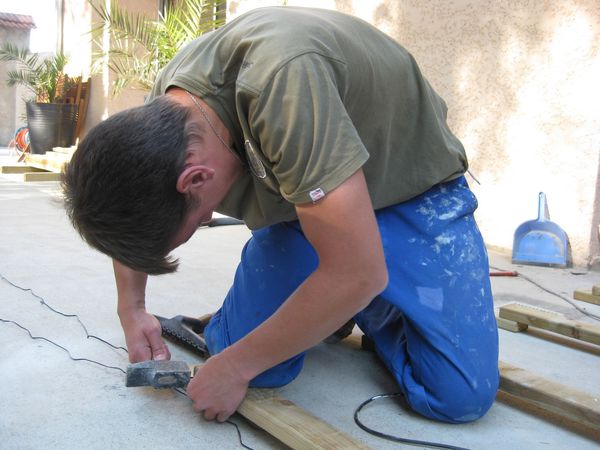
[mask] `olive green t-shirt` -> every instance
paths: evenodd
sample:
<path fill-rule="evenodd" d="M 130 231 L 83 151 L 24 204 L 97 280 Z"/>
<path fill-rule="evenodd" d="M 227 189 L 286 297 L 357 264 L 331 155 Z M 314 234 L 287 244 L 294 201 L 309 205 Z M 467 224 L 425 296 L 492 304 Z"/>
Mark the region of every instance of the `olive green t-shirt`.
<path fill-rule="evenodd" d="M 150 98 L 163 94 L 172 86 L 183 88 L 202 98 L 216 112 L 232 134 L 235 150 L 246 163 L 248 170 L 229 192 L 217 211 L 244 220 L 251 230 L 297 218 L 294 205 L 317 201 L 342 183 L 360 168 L 364 171 L 374 208 L 378 209 L 405 201 L 441 182 L 456 178 L 467 170 L 467 162 L 464 148 L 446 125 L 447 106 L 424 78 L 412 56 L 394 40 L 367 23 L 355 17 L 334 11 L 291 7 L 270 7 L 253 10 L 188 44 L 160 73 Z"/>

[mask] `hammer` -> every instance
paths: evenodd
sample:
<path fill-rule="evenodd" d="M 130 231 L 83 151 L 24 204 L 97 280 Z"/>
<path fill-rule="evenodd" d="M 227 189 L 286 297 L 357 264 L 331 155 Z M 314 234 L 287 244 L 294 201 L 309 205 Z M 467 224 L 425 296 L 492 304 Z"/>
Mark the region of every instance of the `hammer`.
<path fill-rule="evenodd" d="M 126 376 L 126 387 L 151 386 L 157 389 L 166 388 L 185 388 L 200 366 L 196 364 L 190 367 L 185 361 L 157 360 L 150 360 L 131 364 L 127 367 Z M 206 316 L 200 319 L 179 315 L 169 319 L 155 315 L 161 325 L 163 335 L 189 347 L 205 358 L 209 356 L 208 350 L 202 333 L 211 316 Z"/>
<path fill-rule="evenodd" d="M 185 361 L 150 360 L 131 364 L 127 367 L 126 376 L 126 387 L 150 386 L 156 389 L 173 388 L 186 388 L 191 379 L 201 365 L 195 365 L 189 366 Z"/>

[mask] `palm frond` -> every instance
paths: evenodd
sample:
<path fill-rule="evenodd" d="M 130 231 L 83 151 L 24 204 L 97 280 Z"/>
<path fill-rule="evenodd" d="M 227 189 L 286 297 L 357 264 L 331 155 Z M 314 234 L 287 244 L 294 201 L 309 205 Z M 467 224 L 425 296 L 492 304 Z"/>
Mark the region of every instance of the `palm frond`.
<path fill-rule="evenodd" d="M 108 9 L 105 5 L 97 3 L 93 0 L 88 1 L 101 20 L 92 26 L 92 34 L 96 36 L 108 30 L 112 38 L 117 41 L 128 40 L 147 48 L 152 46 L 153 40 L 153 28 L 152 23 L 156 21 L 143 14 L 139 14 L 131 13 L 120 7 L 118 1 L 112 0 Z"/>
<path fill-rule="evenodd" d="M 20 48 L 10 43 L 4 43 L 0 48 L 0 61 L 16 62 L 19 65 L 28 70 L 34 70 L 38 65 L 39 56 L 35 53 L 30 53 L 27 48 Z"/>
<path fill-rule="evenodd" d="M 59 80 L 64 79 L 64 69 L 69 59 L 62 53 L 55 54 L 49 58 L 41 60 L 38 54 L 29 52 L 29 49 L 18 47 L 9 43 L 5 43 L 0 48 L 0 60 L 6 61 L 16 62 L 16 69 L 7 72 L 7 81 L 8 86 L 21 85 L 27 86 L 31 91 L 35 93 L 38 101 L 53 102 L 58 95 L 62 95 L 62 92 L 58 92 L 59 88 Z"/>
<path fill-rule="evenodd" d="M 88 0 L 100 20 L 92 26 L 90 33 L 98 47 L 102 49 L 102 39 L 105 32 L 110 34 L 110 48 L 100 52 L 94 52 L 92 68 L 96 71 L 105 66 L 108 58 L 108 69 L 116 75 L 112 95 L 116 95 L 127 86 L 150 89 L 158 73 L 176 54 L 182 47 L 197 37 L 222 25 L 224 21 L 217 12 L 225 5 L 225 0 L 179 0 L 175 6 L 171 6 L 156 20 L 140 14 L 132 14 L 121 8 L 116 0 L 111 0 L 109 8 L 105 6 L 97 0 Z"/>
<path fill-rule="evenodd" d="M 7 72 L 7 82 L 8 86 L 22 85 L 27 87 L 33 92 L 35 92 L 34 86 L 37 80 L 35 75 L 30 71 L 21 69 L 19 70 L 12 70 Z"/>

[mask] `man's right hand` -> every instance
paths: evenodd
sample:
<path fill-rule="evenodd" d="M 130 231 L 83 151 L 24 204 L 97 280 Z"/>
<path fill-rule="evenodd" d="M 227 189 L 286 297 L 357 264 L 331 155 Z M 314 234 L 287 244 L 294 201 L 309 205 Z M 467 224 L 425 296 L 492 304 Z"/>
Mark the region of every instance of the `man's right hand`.
<path fill-rule="evenodd" d="M 147 279 L 147 274 L 133 270 L 113 259 L 115 279 L 118 293 L 118 313 L 125 336 L 129 355 L 129 359 L 132 363 L 150 360 L 169 360 L 171 356 L 168 348 L 161 337 L 161 326 L 157 319 L 145 310 L 145 291 Z"/>
<path fill-rule="evenodd" d="M 125 335 L 126 343 L 128 349 L 130 362 L 132 363 L 150 360 L 169 360 L 171 357 L 169 349 L 161 337 L 161 327 L 159 322 L 153 315 L 148 313 L 144 309 L 120 318 Z"/>

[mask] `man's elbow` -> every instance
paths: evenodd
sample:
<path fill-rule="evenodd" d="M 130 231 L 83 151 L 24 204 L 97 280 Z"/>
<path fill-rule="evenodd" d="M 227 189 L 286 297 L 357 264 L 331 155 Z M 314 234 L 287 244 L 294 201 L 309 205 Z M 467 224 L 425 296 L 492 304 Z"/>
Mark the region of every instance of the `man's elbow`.
<path fill-rule="evenodd" d="M 374 296 L 379 295 L 387 286 L 389 280 L 387 268 L 384 264 L 383 267 L 377 270 L 373 278 L 374 278 L 373 282 Z"/>
<path fill-rule="evenodd" d="M 384 290 L 385 290 L 388 284 L 389 278 L 387 268 L 384 264 L 383 270 L 382 268 L 379 272 L 379 273 L 377 281 L 378 281 L 377 290 L 377 295 L 378 295 Z"/>
<path fill-rule="evenodd" d="M 367 306 L 371 301 L 374 298 L 378 295 L 387 287 L 388 281 L 388 273 L 387 268 L 385 264 L 378 266 L 373 266 L 368 270 L 364 271 L 362 277 L 360 277 L 360 285 L 361 297 L 364 299 L 362 307 Z"/>

